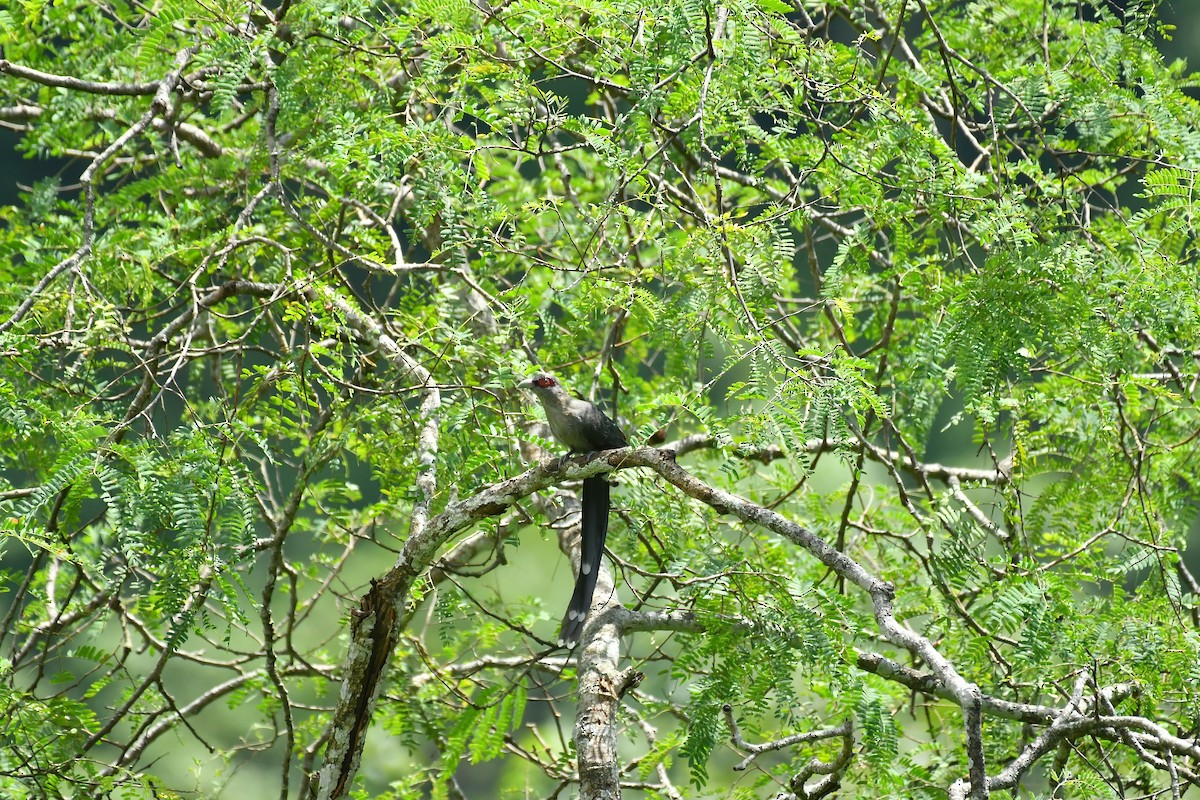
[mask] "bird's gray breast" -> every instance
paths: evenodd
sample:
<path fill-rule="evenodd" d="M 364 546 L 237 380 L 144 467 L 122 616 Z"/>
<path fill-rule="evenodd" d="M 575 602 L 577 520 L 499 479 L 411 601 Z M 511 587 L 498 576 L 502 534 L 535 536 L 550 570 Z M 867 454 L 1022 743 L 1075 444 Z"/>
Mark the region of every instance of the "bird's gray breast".
<path fill-rule="evenodd" d="M 594 449 L 591 445 L 588 430 L 588 421 L 586 411 L 591 409 L 564 409 L 554 405 L 546 404 L 547 420 L 556 439 L 570 450 L 584 452 Z"/>

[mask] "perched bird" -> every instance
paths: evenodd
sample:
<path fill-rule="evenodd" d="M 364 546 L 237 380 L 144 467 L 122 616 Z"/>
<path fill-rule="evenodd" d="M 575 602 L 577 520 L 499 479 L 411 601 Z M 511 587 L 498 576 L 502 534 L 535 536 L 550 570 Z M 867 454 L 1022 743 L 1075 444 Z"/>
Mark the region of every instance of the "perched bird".
<path fill-rule="evenodd" d="M 555 438 L 573 454 L 610 450 L 628 446 L 626 438 L 616 424 L 593 403 L 570 396 L 555 377 L 547 373 L 537 373 L 519 385 L 533 391 L 545 410 L 548 423 Z M 606 539 L 610 504 L 610 486 L 602 475 L 583 480 L 582 498 L 580 567 L 574 591 L 561 625 L 560 641 L 570 646 L 577 643 L 591 605 Z"/>

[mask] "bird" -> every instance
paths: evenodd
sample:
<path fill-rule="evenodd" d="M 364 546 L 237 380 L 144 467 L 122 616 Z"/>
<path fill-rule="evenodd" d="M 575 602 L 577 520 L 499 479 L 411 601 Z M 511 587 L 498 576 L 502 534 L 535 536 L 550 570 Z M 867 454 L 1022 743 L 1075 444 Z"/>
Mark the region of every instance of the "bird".
<path fill-rule="evenodd" d="M 523 381 L 519 386 L 531 389 L 545 410 L 548 424 L 555 439 L 569 449 L 568 455 L 624 448 L 629 445 L 620 428 L 593 403 L 572 397 L 552 374 L 540 372 Z M 603 476 L 593 476 L 583 480 L 581 504 L 581 551 L 579 572 L 571 599 L 561 624 L 559 641 L 570 648 L 578 643 L 592 600 L 602 559 L 607 532 L 610 503 L 610 486 Z"/>

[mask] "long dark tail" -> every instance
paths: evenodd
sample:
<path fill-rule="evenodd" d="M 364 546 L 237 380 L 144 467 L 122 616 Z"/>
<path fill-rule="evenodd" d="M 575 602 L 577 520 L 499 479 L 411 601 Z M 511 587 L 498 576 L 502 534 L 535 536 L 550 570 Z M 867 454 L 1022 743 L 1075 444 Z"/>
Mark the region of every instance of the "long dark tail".
<path fill-rule="evenodd" d="M 580 568 L 573 594 L 562 622 L 559 639 L 562 643 L 572 648 L 579 640 L 587 615 L 590 610 L 599 570 L 601 565 L 607 532 L 610 503 L 610 486 L 602 476 L 584 479 L 582 491 L 581 546 Z"/>

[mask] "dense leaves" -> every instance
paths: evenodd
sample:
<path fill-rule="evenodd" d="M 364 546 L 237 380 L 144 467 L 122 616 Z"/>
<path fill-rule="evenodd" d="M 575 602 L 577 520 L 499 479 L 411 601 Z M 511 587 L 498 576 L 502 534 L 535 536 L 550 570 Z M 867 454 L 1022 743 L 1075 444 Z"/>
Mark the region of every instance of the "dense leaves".
<path fill-rule="evenodd" d="M 1108 2 L 553 1 L 109 2 L 14 3 L 0 13 L 0 116 L 29 158 L 64 158 L 0 212 L 0 525 L 4 538 L 0 790 L 6 797 L 228 795 L 426 797 L 571 794 L 599 796 L 570 727 L 598 673 L 620 700 L 608 780 L 636 796 L 851 797 L 1138 796 L 1199 783 L 1197 567 L 1185 552 L 1200 495 L 1200 270 L 1196 270 L 1200 112 L 1186 65 L 1164 63 L 1152 3 L 1116 14 Z M 555 450 L 513 386 L 535 367 L 553 369 L 577 392 L 601 399 L 637 445 L 670 441 L 690 475 L 800 524 L 881 582 L 870 591 L 796 541 L 650 470 L 616 473 L 607 598 L 618 622 L 589 634 L 641 677 L 620 683 L 586 644 L 568 660 L 551 642 L 572 578 L 555 542 L 571 550 L 571 488 L 499 501 L 460 523 L 461 504 Z M 888 633 L 883 580 L 895 585 L 894 616 L 944 659 Z M 983 722 L 973 727 L 956 678 L 979 687 Z M 347 780 L 336 788 L 313 777 L 324 763 Z M 358 682 L 358 656 L 383 683 Z M 966 779 L 979 766 L 994 785 Z"/>

